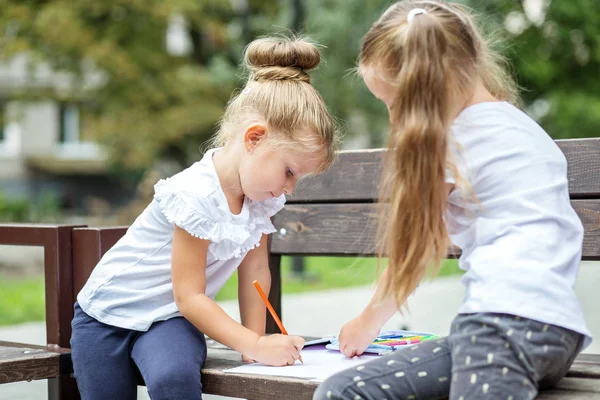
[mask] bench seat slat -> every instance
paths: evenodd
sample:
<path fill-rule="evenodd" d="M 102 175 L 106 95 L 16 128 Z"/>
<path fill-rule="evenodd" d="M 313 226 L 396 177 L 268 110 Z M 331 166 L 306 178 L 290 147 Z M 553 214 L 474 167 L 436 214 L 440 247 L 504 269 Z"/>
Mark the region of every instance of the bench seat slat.
<path fill-rule="evenodd" d="M 211 368 L 211 362 L 207 359 L 207 364 L 202 371 L 203 392 L 207 394 L 214 394 L 222 396 L 228 396 L 253 400 L 272 400 L 287 399 L 310 400 L 318 384 L 305 379 L 284 377 L 241 374 L 233 374 L 223 372 L 223 366 L 230 368 L 234 366 L 224 362 L 223 360 L 215 360 Z"/>
<path fill-rule="evenodd" d="M 594 379 L 570 378 L 563 378 L 554 389 L 539 392 L 538 400 L 553 400 L 557 399 L 566 400 L 585 400 L 600 399 L 600 380 Z"/>
<path fill-rule="evenodd" d="M 596 379 L 600 380 L 600 354 L 580 354 L 575 360 L 568 373 L 567 374 L 568 377 L 586 378 Z"/>
<path fill-rule="evenodd" d="M 249 399 L 278 399 L 283 398 L 310 399 L 318 384 L 309 380 L 283 377 L 225 373 L 223 370 L 243 365 L 237 352 L 217 346 L 209 347 L 208 358 L 202 371 L 204 392 L 208 394 L 216 394 L 224 396 L 238 396 Z M 44 346 L 38 346 L 0 341 L 0 383 L 6 383 L 59 377 L 59 353 L 47 350 Z M 590 399 L 600 395 L 600 355 L 590 354 L 582 354 L 575 361 L 566 378 L 562 380 L 558 387 L 550 391 L 542 392 L 539 398 L 549 400 L 557 398 L 576 399 Z"/>
<path fill-rule="evenodd" d="M 293 196 L 288 199 L 289 203 L 320 202 L 342 202 L 375 201 L 378 196 L 378 186 L 381 174 L 381 165 L 385 150 L 381 149 L 354 151 L 343 151 L 334 165 L 324 174 L 308 177 L 299 183 Z M 600 167 L 598 163 L 600 159 L 600 138 L 589 138 L 585 139 L 572 139 L 555 141 L 565 155 L 568 165 L 568 172 L 569 190 L 572 198 L 585 198 L 600 197 Z"/>
<path fill-rule="evenodd" d="M 56 352 L 50 351 L 43 347 L 24 344 L 0 341 L 0 384 L 13 382 L 55 378 L 60 375 L 60 354 Z"/>
<path fill-rule="evenodd" d="M 318 384 L 307 379 L 296 379 L 287 377 L 265 376 L 245 374 L 234 374 L 222 372 L 224 369 L 233 368 L 244 364 L 240 359 L 239 353 L 225 348 L 221 348 L 209 347 L 209 353 L 208 358 L 202 371 L 204 393 L 213 394 L 251 399 L 272 400 L 284 398 L 303 399 L 312 399 L 312 395 Z M 566 378 L 563 379 L 557 387 L 551 390 L 541 392 L 538 398 L 548 400 L 559 399 L 567 399 L 580 400 L 598 398 L 592 396 L 600 396 L 600 355 L 582 354 L 575 361 Z"/>
<path fill-rule="evenodd" d="M 259 400 L 277 399 L 312 399 L 312 395 L 318 384 L 305 379 L 284 377 L 226 373 L 222 370 L 244 365 L 239 353 L 216 343 L 209 346 L 207 360 L 202 370 L 203 393 Z"/>
<path fill-rule="evenodd" d="M 246 398 L 252 400 L 258 399 L 265 400 L 277 400 L 282 398 L 305 399 L 310 399 L 318 384 L 307 379 L 298 379 L 283 377 L 226 373 L 222 370 L 243 365 L 237 352 L 221 348 L 209 348 L 209 356 L 202 371 L 203 377 L 203 385 L 205 393 Z M 560 381 L 559 385 L 554 389 L 540 392 L 538 399 L 552 400 L 559 399 L 583 400 L 600 398 L 600 355 L 582 354 L 576 360 L 566 378 Z"/>
<path fill-rule="evenodd" d="M 274 217 L 274 224 L 278 231 L 272 235 L 271 253 L 286 255 L 292 254 L 307 255 L 354 255 L 371 256 L 376 255 L 376 242 L 377 204 L 366 204 L 292 204 L 288 205 Z M 572 200 L 572 204 L 584 224 L 585 230 L 585 236 L 583 246 L 583 258 L 587 260 L 600 260 L 600 200 Z M 457 256 L 458 250 L 453 248 L 449 250 L 449 256 Z"/>

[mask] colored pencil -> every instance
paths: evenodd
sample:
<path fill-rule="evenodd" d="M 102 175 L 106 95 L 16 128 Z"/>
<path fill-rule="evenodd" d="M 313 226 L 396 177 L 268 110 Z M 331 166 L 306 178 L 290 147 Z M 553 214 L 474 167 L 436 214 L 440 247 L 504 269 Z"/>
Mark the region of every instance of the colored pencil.
<path fill-rule="evenodd" d="M 254 279 L 253 283 L 259 294 L 264 303 L 281 331 L 283 335 L 289 335 L 287 331 L 284 327 L 281 321 L 261 287 L 258 281 Z M 301 355 L 299 353 L 299 360 L 302 364 L 303 362 Z"/>

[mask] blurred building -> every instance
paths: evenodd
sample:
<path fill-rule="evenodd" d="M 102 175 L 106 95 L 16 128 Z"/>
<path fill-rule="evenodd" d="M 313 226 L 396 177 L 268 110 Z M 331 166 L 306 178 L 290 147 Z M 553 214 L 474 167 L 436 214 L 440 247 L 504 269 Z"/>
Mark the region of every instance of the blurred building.
<path fill-rule="evenodd" d="M 71 101 L 31 100 L 24 101 L 22 94 L 49 91 L 55 93 L 72 93 L 75 83 L 80 93 L 102 83 L 102 76 L 97 73 L 91 73 L 75 82 L 75 78 L 67 74 L 54 72 L 46 65 L 30 66 L 26 55 L 20 55 L 0 66 L 0 112 L 2 116 L 0 127 L 0 190 L 7 197 L 23 197 L 34 199 L 45 194 L 55 195 L 66 209 L 81 209 L 88 198 L 98 198 L 114 203 L 128 195 L 116 190 L 114 180 L 110 178 L 106 153 L 100 145 L 86 138 L 81 116 L 81 103 Z"/>

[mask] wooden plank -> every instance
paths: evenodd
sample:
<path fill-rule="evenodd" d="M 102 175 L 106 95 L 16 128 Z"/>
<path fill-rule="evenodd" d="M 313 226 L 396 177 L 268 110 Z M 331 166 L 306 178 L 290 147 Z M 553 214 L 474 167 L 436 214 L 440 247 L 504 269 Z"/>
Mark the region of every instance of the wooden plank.
<path fill-rule="evenodd" d="M 539 391 L 538 400 L 553 400 L 557 399 L 566 400 L 585 400 L 600 399 L 600 380 L 576 378 L 563 378 L 554 389 Z"/>
<path fill-rule="evenodd" d="M 374 201 L 378 196 L 378 188 L 384 152 L 383 148 L 357 151 L 341 151 L 337 160 L 325 173 L 305 178 L 297 184 L 294 194 L 287 199 L 289 203 L 345 201 L 343 202 Z"/>
<path fill-rule="evenodd" d="M 33 346 L 25 344 L 6 342 L 0 341 L 0 384 L 14 382 L 54 378 L 60 376 L 60 353 L 54 352 L 40 346 Z"/>
<path fill-rule="evenodd" d="M 575 360 L 567 374 L 567 377 L 586 378 L 596 379 L 600 380 L 600 354 L 580 354 Z"/>
<path fill-rule="evenodd" d="M 600 200 L 573 200 L 572 204 L 583 224 L 584 228 L 583 257 L 584 260 L 600 260 Z"/>
<path fill-rule="evenodd" d="M 584 139 L 573 139 L 557 140 L 556 142 L 565 155 L 568 163 L 568 170 L 569 190 L 573 198 L 595 198 L 600 197 L 600 138 L 588 138 Z"/>
<path fill-rule="evenodd" d="M 278 231 L 272 235 L 271 251 L 276 254 L 327 255 L 361 255 L 370 256 L 377 255 L 376 242 L 377 204 L 294 204 L 287 206 L 274 217 L 274 224 Z M 585 236 L 583 246 L 583 255 L 586 260 L 600 259 L 600 200 L 573 200 L 572 204 L 585 226 Z M 453 248 L 448 251 L 450 256 L 458 255 L 458 249 Z"/>
<path fill-rule="evenodd" d="M 127 227 L 111 227 L 109 228 L 82 228 L 73 230 L 73 262 L 74 298 L 77 295 L 89 277 L 92 271 L 101 258 L 127 231 Z"/>
<path fill-rule="evenodd" d="M 217 364 L 213 367 L 207 366 L 202 372 L 203 393 L 240 398 L 251 400 L 276 400 L 285 399 L 310 400 L 317 386 L 317 382 L 311 382 L 307 380 L 282 377 L 226 373 L 222 370 L 225 364 Z"/>
<path fill-rule="evenodd" d="M 217 345 L 209 347 L 207 360 L 201 371 L 202 375 L 203 393 L 240 398 L 251 400 L 272 400 L 289 399 L 308 400 L 312 399 L 312 395 L 318 384 L 307 379 L 256 375 L 226 373 L 222 370 L 243 365 L 239 353 L 221 346 Z"/>
<path fill-rule="evenodd" d="M 223 373 L 224 369 L 233 368 L 243 364 L 238 353 L 214 342 L 209 348 L 208 359 L 202 371 L 203 377 L 203 389 L 205 393 L 245 398 L 249 399 L 274 400 L 283 398 L 304 399 L 311 399 L 312 395 L 318 384 L 308 380 L 269 376 Z M 588 379 L 568 377 L 561 380 L 555 388 L 539 392 L 538 399 L 549 400 L 559 399 L 586 400 L 600 398 L 600 379 Z M 568 376 L 573 376 L 573 371 L 578 369 L 578 364 L 595 365 L 600 368 L 600 355 L 583 354 L 578 357 Z"/>
<path fill-rule="evenodd" d="M 46 331 L 47 343 L 62 347 L 68 347 L 71 333 L 70 324 L 73 317 L 73 307 L 74 301 L 72 285 L 72 227 L 59 226 L 48 238 L 44 246 L 44 269 L 45 289 Z"/>
<path fill-rule="evenodd" d="M 269 267 L 271 274 L 271 284 L 268 297 L 271 304 L 279 317 L 283 320 L 282 313 L 281 290 L 281 255 L 269 254 Z M 266 319 L 266 333 L 281 333 L 277 324 L 269 312 L 268 313 L 265 307 Z"/>
<path fill-rule="evenodd" d="M 277 230 L 272 236 L 271 252 L 278 254 L 301 254 L 305 255 L 316 254 L 351 255 L 377 255 L 376 243 L 377 204 L 296 204 L 288 205 L 274 217 L 273 222 Z"/>
<path fill-rule="evenodd" d="M 353 151 L 343 151 L 334 165 L 325 174 L 309 177 L 299 183 L 293 196 L 287 200 L 291 203 L 316 202 L 342 202 L 375 201 L 378 196 L 378 186 L 381 174 L 381 163 L 386 150 L 380 149 Z M 600 197 L 600 138 L 582 139 L 556 140 L 556 142 L 567 158 L 569 187 L 572 198 L 587 198 Z"/>
<path fill-rule="evenodd" d="M 253 400 L 272 400 L 284 398 L 310 399 L 318 384 L 307 379 L 226 373 L 222 370 L 244 365 L 238 353 L 209 339 L 208 358 L 202 370 L 203 393 L 237 397 Z M 0 383 L 52 378 L 59 376 L 59 352 L 49 351 L 47 347 L 6 342 L 0 342 Z M 600 394 L 600 381 L 598 371 L 589 368 L 600 368 L 600 355 L 584 354 L 578 357 L 568 376 L 577 376 L 578 365 L 585 366 L 585 372 L 589 375 L 587 379 L 569 377 L 560 381 L 555 389 L 540 392 L 539 398 L 547 400 L 562 399 L 580 400 L 597 398 Z M 68 374 L 73 371 L 64 367 L 62 373 Z"/>

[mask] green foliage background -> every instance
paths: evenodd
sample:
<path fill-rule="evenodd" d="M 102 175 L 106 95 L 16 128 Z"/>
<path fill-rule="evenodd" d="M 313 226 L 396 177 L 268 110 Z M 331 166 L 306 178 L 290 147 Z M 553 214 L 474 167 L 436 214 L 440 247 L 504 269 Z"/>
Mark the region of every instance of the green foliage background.
<path fill-rule="evenodd" d="M 385 110 L 366 90 L 353 71 L 362 36 L 390 2 L 381 0 L 103 0 L 0 0 L 0 57 L 7 60 L 18 54 L 27 54 L 32 64 L 43 61 L 57 71 L 68 73 L 71 84 L 68 90 L 43 84 L 23 89 L 17 96 L 34 99 L 45 98 L 80 101 L 84 106 L 84 135 L 108 145 L 115 171 L 143 170 L 161 159 L 175 160 L 183 167 L 200 157 L 200 146 L 211 135 L 228 99 L 243 80 L 238 65 L 244 46 L 255 37 L 266 34 L 297 31 L 307 34 L 323 45 L 324 64 L 313 74 L 315 84 L 321 91 L 331 109 L 344 123 L 347 138 L 364 137 L 364 146 L 382 146 L 387 124 Z M 503 39 L 501 50 L 512 63 L 528 111 L 555 138 L 597 136 L 600 123 L 600 5 L 597 0 L 462 0 L 479 15 L 480 25 Z M 183 18 L 191 46 L 189 52 L 172 54 L 167 51 L 165 36 L 173 16 Z"/>

